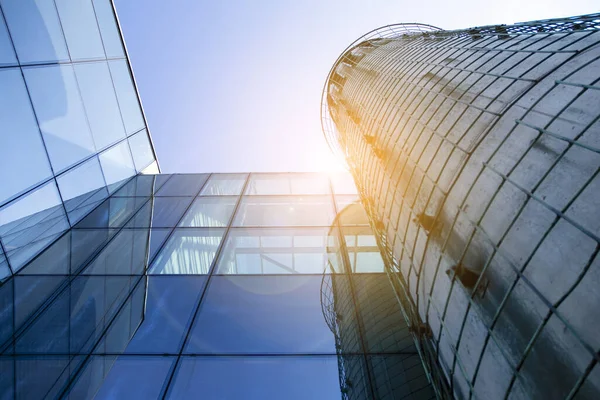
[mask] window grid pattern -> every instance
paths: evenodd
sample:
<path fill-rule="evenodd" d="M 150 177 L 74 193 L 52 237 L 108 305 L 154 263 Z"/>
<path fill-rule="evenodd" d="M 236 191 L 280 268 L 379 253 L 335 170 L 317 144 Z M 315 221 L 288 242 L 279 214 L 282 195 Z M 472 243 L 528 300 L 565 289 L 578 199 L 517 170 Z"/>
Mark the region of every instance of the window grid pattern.
<path fill-rule="evenodd" d="M 347 184 L 336 193 L 327 174 L 316 174 L 313 179 L 327 181 L 327 190 L 317 195 L 275 193 L 260 196 L 294 201 L 308 197 L 326 197 L 337 217 L 318 226 L 285 226 L 237 227 L 232 224 L 244 200 L 258 197 L 246 191 L 255 174 L 246 175 L 238 194 L 205 195 L 207 186 L 227 178 L 227 174 L 179 174 L 171 175 L 137 175 L 97 207 L 0 287 L 0 296 L 10 305 L 1 311 L 0 361 L 4 372 L 0 387 L 14 396 L 59 397 L 70 395 L 85 398 L 103 395 L 108 388 L 118 391 L 136 387 L 151 398 L 178 397 L 200 378 L 195 370 L 205 363 L 218 368 L 221 362 L 236 370 L 249 363 L 259 369 L 274 364 L 283 370 L 280 385 L 293 388 L 291 368 L 299 368 L 302 375 L 317 367 L 316 396 L 331 394 L 346 399 L 394 398 L 427 399 L 435 397 L 422 366 L 414 343 L 386 274 L 373 271 L 356 253 L 373 253 L 371 241 L 365 246 L 356 246 L 357 237 L 368 237 L 370 228 L 360 203 L 350 201 L 356 191 Z M 297 234 L 291 248 L 282 250 L 301 257 L 312 252 L 323 252 L 324 258 L 311 258 L 307 261 L 322 263 L 321 268 L 246 274 L 219 272 L 219 263 L 227 257 L 227 237 L 258 230 L 269 231 L 272 236 L 284 231 L 309 232 L 308 238 Z M 160 274 L 153 272 L 180 233 L 201 237 L 210 229 L 220 231 L 223 238 L 215 243 L 206 270 L 179 268 Z M 194 201 L 207 199 L 227 210 L 233 197 L 235 205 L 222 228 L 188 226 L 181 223 L 197 212 Z M 306 174 L 269 174 L 272 181 L 293 182 L 297 175 L 300 187 L 306 184 Z M 212 392 L 197 388 L 187 394 L 218 398 L 229 383 Z M 188 190 L 194 176 L 200 183 L 189 196 L 181 196 L 181 190 Z M 281 243 L 263 243 L 269 254 L 282 249 Z M 144 369 L 150 378 L 138 383 L 134 369 Z M 248 385 L 248 390 L 270 387 L 272 381 Z M 325 240 L 316 242 L 310 235 L 321 235 Z M 179 266 L 195 264 L 187 257 Z M 346 236 L 356 240 L 347 247 Z M 268 337 L 256 339 L 257 332 Z M 169 206 L 176 201 L 176 211 Z M 275 182 L 274 187 L 287 187 Z"/>
<path fill-rule="evenodd" d="M 0 270 L 0 280 L 6 279 L 73 225 L 128 179 L 147 168 L 158 172 L 158 165 L 112 2 L 108 0 L 87 0 L 76 4 L 58 0 L 46 2 L 16 2 L 7 0 L 0 3 L 0 77 L 6 98 L 0 94 L 1 104 L 14 104 L 12 113 L 0 115 L 1 125 L 19 132 L 12 134 L 26 145 L 26 149 L 11 139 L 11 135 L 1 135 L 2 163 L 3 179 L 7 183 L 0 195 L 0 245 L 5 252 L 9 269 Z M 9 186 L 7 182 L 18 182 L 18 186 Z M 18 231 L 21 239 L 15 240 L 14 236 Z"/>
<path fill-rule="evenodd" d="M 579 17 L 452 31 L 437 31 L 430 27 L 397 26 L 396 32 L 374 31 L 353 43 L 332 68 L 323 94 L 323 127 L 331 147 L 343 154 L 357 182 L 359 190 L 387 262 L 388 273 L 404 305 L 408 323 L 417 326 L 418 349 L 441 397 L 478 398 L 597 396 L 600 387 L 596 376 L 599 344 L 593 332 L 594 306 L 582 299 L 594 297 L 599 245 L 597 201 L 600 165 L 598 138 L 599 118 L 600 14 Z"/>

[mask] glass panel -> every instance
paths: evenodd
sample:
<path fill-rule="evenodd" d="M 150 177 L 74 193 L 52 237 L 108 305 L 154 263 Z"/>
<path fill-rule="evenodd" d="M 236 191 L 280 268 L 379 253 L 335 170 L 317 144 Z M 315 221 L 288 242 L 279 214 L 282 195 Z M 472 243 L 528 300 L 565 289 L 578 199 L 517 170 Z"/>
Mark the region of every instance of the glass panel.
<path fill-rule="evenodd" d="M 156 196 L 196 196 L 209 175 L 207 174 L 176 174 L 157 192 Z"/>
<path fill-rule="evenodd" d="M 0 122 L 3 134 L 0 135 L 0 193 L 0 203 L 29 188 L 48 177 L 52 174 L 39 131 L 21 73 L 19 69 L 2 69 L 0 73 Z"/>
<path fill-rule="evenodd" d="M 234 221 L 234 226 L 330 226 L 334 218 L 334 214 L 332 204 L 331 196 L 291 197 L 279 197 L 257 196 L 255 197 L 247 197 L 243 199 Z"/>
<path fill-rule="evenodd" d="M 131 77 L 129 67 L 126 60 L 118 60 L 114 61 L 109 61 L 109 66 L 114 84 L 124 124 L 125 124 L 126 132 L 129 135 L 142 129 L 145 125 L 136 91 Z"/>
<path fill-rule="evenodd" d="M 420 357 L 416 354 L 407 355 L 403 354 L 401 355 L 373 356 L 369 356 L 368 360 L 370 367 L 373 371 L 373 388 L 376 394 L 376 398 L 384 399 L 432 399 L 436 397 L 434 392 L 423 369 Z"/>
<path fill-rule="evenodd" d="M 149 230 L 145 229 L 125 229 L 120 231 L 116 237 L 110 242 L 94 260 L 83 272 L 83 274 L 95 275 L 104 274 L 131 274 L 135 275 L 144 272 L 146 264 L 150 237 Z"/>
<path fill-rule="evenodd" d="M 24 68 L 23 71 L 44 139 L 55 173 L 90 155 L 95 152 L 94 143 L 87 122 L 72 65 L 64 66 L 51 66 Z"/>
<path fill-rule="evenodd" d="M 240 229 L 232 228 L 227 238 L 224 249 L 218 263 L 217 274 L 275 274 L 324 273 L 329 259 L 335 260 L 335 256 L 329 257 L 330 253 L 338 252 L 334 237 L 330 236 L 328 228 L 315 229 L 309 228 L 255 229 Z"/>
<path fill-rule="evenodd" d="M 331 173 L 330 176 L 333 188 L 335 194 L 359 194 L 357 189 L 353 178 L 350 173 Z"/>
<path fill-rule="evenodd" d="M 335 338 L 324 317 L 321 302 L 321 288 L 322 276 L 213 276 L 207 292 L 190 334 L 190 339 L 185 348 L 185 353 L 253 353 L 257 354 L 274 353 L 327 353 L 336 354 Z M 354 326 L 351 312 L 344 316 L 349 326 Z"/>
<path fill-rule="evenodd" d="M 221 399 L 279 399 L 294 400 L 317 399 L 341 399 L 342 395 L 339 380 L 338 359 L 332 355 L 310 357 L 183 357 L 178 368 L 168 397 L 172 399 L 195 398 L 199 396 L 204 400 Z M 365 385 L 366 379 L 361 377 L 354 382 L 352 390 L 357 396 L 348 397 L 354 399 L 369 399 L 368 389 Z M 355 364 L 362 364 L 361 357 L 356 357 Z M 362 368 L 358 370 L 366 373 L 366 369 Z M 364 392 L 365 396 L 359 395 Z"/>
<path fill-rule="evenodd" d="M 163 244 L 173 229 L 151 229 L 150 243 L 150 247 L 148 260 L 151 261 L 153 260 L 156 254 L 160 249 Z"/>
<path fill-rule="evenodd" d="M 335 199 L 338 213 L 337 218 L 340 224 L 349 226 L 364 225 L 369 225 L 369 218 L 358 196 L 352 195 L 348 196 L 341 195 L 343 196 L 335 196 Z"/>
<path fill-rule="evenodd" d="M 143 321 L 127 345 L 125 353 L 178 354 L 194 310 L 197 305 L 206 282 L 206 276 L 150 276 L 148 280 L 148 287 Z M 101 350 L 112 354 L 121 350 L 108 345 Z"/>
<path fill-rule="evenodd" d="M 8 277 L 12 274 L 9 267 L 5 256 L 4 253 L 0 247 L 0 282 L 2 282 Z M 3 311 L 0 307 L 0 314 Z M 2 337 L 0 334 L 0 339 L 2 339 Z M 1 288 L 0 291 L 2 290 Z M 1 322 L 1 317 L 0 320 Z"/>
<path fill-rule="evenodd" d="M 77 221 L 76 216 L 80 217 L 97 205 L 108 196 L 108 192 L 105 186 L 104 179 L 97 156 L 93 158 L 62 175 L 57 178 L 58 186 L 68 214 L 71 224 L 74 225 Z"/>
<path fill-rule="evenodd" d="M 38 399 L 57 396 L 52 390 L 55 385 L 61 386 L 67 383 L 69 372 L 69 356 L 25 356 L 10 358 L 3 360 L 1 365 L 11 364 L 7 375 L 12 377 L 9 387 L 12 389 L 16 383 L 14 391 L 9 393 L 3 392 L 6 386 L 0 386 L 0 395 L 5 394 L 2 399 Z"/>
<path fill-rule="evenodd" d="M 154 261 L 149 273 L 152 274 L 207 274 L 209 270 L 224 233 L 224 229 L 210 228 L 212 229 L 176 229 L 170 239 Z"/>
<path fill-rule="evenodd" d="M 68 61 L 69 57 L 55 6 L 53 2 L 37 0 L 0 0 L 0 4 L 4 13 L 20 62 L 25 63 L 62 61 Z"/>
<path fill-rule="evenodd" d="M 148 203 L 139 211 L 128 225 L 128 227 L 136 227 L 140 228 L 155 227 L 164 228 L 175 227 L 190 204 L 193 199 L 192 197 L 152 197 Z"/>
<path fill-rule="evenodd" d="M 93 0 L 93 5 L 96 13 L 96 17 L 99 25 L 106 54 L 107 57 L 114 58 L 124 57 L 125 55 L 121 38 L 117 25 L 111 1 L 107 0 Z"/>
<path fill-rule="evenodd" d="M 155 160 L 154 156 L 147 132 L 145 129 L 140 132 L 129 138 L 129 142 L 135 166 L 137 171 L 140 172 L 151 163 Z"/>
<path fill-rule="evenodd" d="M 330 194 L 329 182 L 326 175 L 322 174 L 311 174 L 297 173 L 295 174 L 252 174 L 248 186 L 246 190 L 246 194 L 253 195 L 276 195 L 299 194 Z"/>
<path fill-rule="evenodd" d="M 159 399 L 161 390 L 176 357 L 104 356 L 92 356 L 70 393 L 72 399 L 85 399 L 89 398 L 100 399 Z"/>
<path fill-rule="evenodd" d="M 74 64 L 74 67 L 86 112 L 96 146 L 97 151 L 102 149 L 111 144 L 112 144 L 125 137 L 124 129 L 108 66 L 106 62 L 94 62 L 90 63 L 82 63 Z"/>
<path fill-rule="evenodd" d="M 111 197 L 105 201 L 77 224 L 75 228 L 109 228 L 122 227 L 141 206 L 147 202 L 147 198 L 117 198 Z"/>
<path fill-rule="evenodd" d="M 181 227 L 222 227 L 227 226 L 229 222 L 237 201 L 238 197 L 228 196 L 227 197 L 209 198 L 197 198 L 179 225 Z"/>
<path fill-rule="evenodd" d="M 204 196 L 215 195 L 219 196 L 224 195 L 239 195 L 242 190 L 248 174 L 213 174 L 206 185 L 199 194 Z"/>
<path fill-rule="evenodd" d="M 14 52 L 13 45 L 4 21 L 3 15 L 0 9 L 0 66 L 15 65 L 17 64 L 17 60 Z"/>
<path fill-rule="evenodd" d="M 125 197 L 146 196 L 150 196 L 156 192 L 168 179 L 171 175 L 137 175 L 121 188 L 113 194 L 113 197 Z"/>
<path fill-rule="evenodd" d="M 129 147 L 127 141 L 124 141 L 99 154 L 100 161 L 109 192 L 112 192 L 116 189 L 126 180 L 136 174 Z"/>
<path fill-rule="evenodd" d="M 160 174 L 160 169 L 159 171 L 158 163 L 155 161 L 152 163 L 142 171 L 140 172 L 143 174 Z"/>
<path fill-rule="evenodd" d="M 9 260 L 14 272 L 18 271 L 24 264 L 69 227 L 63 206 L 53 180 L 0 210 L 0 236 Z"/>
<path fill-rule="evenodd" d="M 91 1 L 55 0 L 56 7 L 58 12 L 70 55 L 72 60 L 93 59 L 98 59 L 105 58 L 103 46 Z"/>
<path fill-rule="evenodd" d="M 376 239 L 370 227 L 345 227 L 342 228 L 350 261 L 352 272 L 385 272 L 383 259 L 379 250 Z"/>

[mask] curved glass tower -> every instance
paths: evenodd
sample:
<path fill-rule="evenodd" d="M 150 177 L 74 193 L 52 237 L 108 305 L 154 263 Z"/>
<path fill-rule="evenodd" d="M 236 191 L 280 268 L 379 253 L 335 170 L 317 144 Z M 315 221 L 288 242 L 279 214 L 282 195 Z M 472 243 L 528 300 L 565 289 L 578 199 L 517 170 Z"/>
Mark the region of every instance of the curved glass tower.
<path fill-rule="evenodd" d="M 578 17 L 448 31 L 425 25 L 400 23 L 375 30 L 353 42 L 336 61 L 327 78 L 322 97 L 322 124 L 330 147 L 344 157 L 355 180 L 387 263 L 387 272 L 403 306 L 406 319 L 438 395 L 465 398 L 597 398 L 600 394 L 600 343 L 598 314 L 600 274 L 600 91 L 600 13 Z"/>

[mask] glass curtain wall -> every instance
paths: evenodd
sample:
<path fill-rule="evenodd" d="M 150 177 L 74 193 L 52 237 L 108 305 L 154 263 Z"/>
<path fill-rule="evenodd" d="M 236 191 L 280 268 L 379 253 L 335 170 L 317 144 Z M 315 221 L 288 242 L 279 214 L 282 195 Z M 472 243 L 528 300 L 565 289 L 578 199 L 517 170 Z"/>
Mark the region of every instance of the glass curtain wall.
<path fill-rule="evenodd" d="M 368 222 L 353 186 L 345 177 L 316 174 L 181 174 L 173 175 L 136 175 L 0 287 L 1 398 L 166 398 L 365 399 L 427 399 L 435 397 L 385 271 Z"/>

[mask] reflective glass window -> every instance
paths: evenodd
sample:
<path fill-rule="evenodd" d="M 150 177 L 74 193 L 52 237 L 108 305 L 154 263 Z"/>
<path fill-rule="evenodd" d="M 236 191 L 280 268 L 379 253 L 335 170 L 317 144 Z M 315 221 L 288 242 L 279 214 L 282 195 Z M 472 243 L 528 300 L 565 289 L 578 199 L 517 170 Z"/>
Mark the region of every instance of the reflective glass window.
<path fill-rule="evenodd" d="M 64 33 L 70 55 L 72 60 L 93 59 L 105 58 L 105 54 L 96 19 L 95 14 L 91 1 L 55 0 L 56 7 L 60 18 L 60 22 Z"/>
<path fill-rule="evenodd" d="M 229 233 L 225 243 L 224 248 L 217 265 L 217 274 L 276 274 L 321 273 L 326 270 L 330 259 L 335 260 L 331 253 L 335 253 L 337 249 L 335 237 L 330 235 L 330 228 L 286 228 L 274 229 L 260 228 L 256 229 L 232 228 Z"/>
<path fill-rule="evenodd" d="M 133 197 L 152 196 L 170 177 L 170 175 L 137 175 L 112 195 L 115 197 Z"/>
<path fill-rule="evenodd" d="M 191 331 L 184 353 L 261 353 L 336 353 L 334 336 L 324 317 L 321 302 L 321 283 L 324 277 L 320 275 L 305 275 L 301 276 L 213 276 Z M 345 316 L 350 329 L 355 329 L 351 314 L 349 311 Z"/>
<path fill-rule="evenodd" d="M 80 218 L 108 196 L 108 192 L 105 186 L 104 179 L 97 156 L 93 158 L 57 177 L 58 186 L 68 214 L 71 224 L 75 224 Z"/>
<path fill-rule="evenodd" d="M 201 191 L 200 195 L 205 196 L 209 196 L 213 195 L 217 196 L 228 195 L 239 195 L 242 190 L 248 174 L 213 174 L 206 185 Z"/>
<path fill-rule="evenodd" d="M 11 366 L 7 375 L 13 377 L 14 381 L 11 381 L 8 387 L 12 387 L 16 384 L 13 392 L 7 393 L 2 399 L 39 399 L 48 396 L 55 396 L 59 394 L 53 391 L 53 387 L 59 378 L 66 379 L 63 375 L 69 364 L 69 356 L 64 356 L 54 355 L 52 356 L 23 356 L 10 358 L 3 362 L 2 366 L 9 364 Z M 6 387 L 0 386 L 0 394 Z M 2 369 L 3 375 L 4 375 L 4 369 Z"/>
<path fill-rule="evenodd" d="M 0 9 L 0 66 L 13 65 L 18 64 L 15 55 L 12 42 L 9 35 L 7 28 L 4 21 L 3 15 Z"/>
<path fill-rule="evenodd" d="M 145 127 L 145 125 L 137 93 L 133 83 L 128 64 L 126 60 L 109 61 L 109 66 L 114 84 L 124 124 L 125 124 L 126 132 L 129 135 Z"/>
<path fill-rule="evenodd" d="M 310 174 L 298 173 L 296 174 L 251 174 L 246 193 L 252 195 L 277 195 L 300 194 L 330 194 L 329 182 L 325 174 Z"/>
<path fill-rule="evenodd" d="M 342 398 L 337 357 L 333 356 L 310 357 L 183 357 L 177 370 L 168 397 L 172 399 L 194 398 L 200 394 L 203 400 L 222 399 L 278 399 L 295 400 L 318 399 L 337 399 Z M 365 378 L 354 383 L 353 390 L 359 393 L 356 398 L 369 398 L 368 389 L 364 386 Z M 348 364 L 360 366 L 352 371 L 366 371 L 361 365 L 361 358 Z M 359 394 L 364 392 L 365 396 Z"/>
<path fill-rule="evenodd" d="M 10 68 L 0 70 L 0 124 L 3 132 L 0 136 L 0 194 L 0 202 L 4 201 L 47 178 L 52 174 L 39 131 L 20 70 Z"/>
<path fill-rule="evenodd" d="M 75 228 L 114 228 L 124 226 L 128 221 L 141 206 L 147 202 L 147 198 L 133 197 L 124 198 L 110 197 L 90 213 L 77 224 Z"/>
<path fill-rule="evenodd" d="M 72 65 L 63 66 L 48 66 L 24 68 L 23 71 L 48 152 L 56 173 L 95 152 L 94 143 L 89 129 Z"/>
<path fill-rule="evenodd" d="M 105 50 L 107 58 L 115 58 L 124 57 L 125 55 L 120 33 L 118 28 L 111 1 L 107 0 L 92 0 L 93 3 Z"/>
<path fill-rule="evenodd" d="M 213 228 L 207 229 L 186 229 L 176 229 L 171 237 L 154 261 L 150 270 L 149 274 L 207 274 L 209 270 L 224 233 L 224 229 Z"/>
<path fill-rule="evenodd" d="M 243 199 L 239 209 L 236 214 L 234 222 L 234 226 L 329 226 L 333 222 L 334 216 L 332 204 L 332 200 L 330 196 L 313 196 L 299 197 L 251 196 Z"/>
<path fill-rule="evenodd" d="M 177 354 L 182 344 L 193 313 L 200 299 L 206 280 L 205 276 L 149 276 L 145 304 L 145 310 L 143 320 L 126 346 L 125 353 L 144 353 Z M 102 347 L 102 351 L 112 353 L 120 350 L 109 346 Z"/>
<path fill-rule="evenodd" d="M 0 247 L 0 282 L 4 281 L 5 279 L 11 275 L 11 272 L 8 263 L 4 254 L 4 253 Z M 0 313 L 4 312 L 0 308 Z"/>
<path fill-rule="evenodd" d="M 343 194 L 359 194 L 357 189 L 353 178 L 351 174 L 346 172 L 336 173 L 330 174 L 331 181 L 333 186 L 334 193 L 338 195 Z"/>
<path fill-rule="evenodd" d="M 194 196 L 198 194 L 198 192 L 209 176 L 208 174 L 175 174 L 163 185 L 156 195 L 159 196 Z"/>
<path fill-rule="evenodd" d="M 149 229 L 122 229 L 107 245 L 94 260 L 83 272 L 83 274 L 93 275 L 108 274 L 124 275 L 144 273 L 147 258 L 150 235 Z"/>
<path fill-rule="evenodd" d="M 384 263 L 374 235 L 370 227 L 367 226 L 363 227 L 346 227 L 342 228 L 351 266 L 353 272 L 385 272 Z"/>
<path fill-rule="evenodd" d="M 65 212 L 54 181 L 50 182 L 0 209 L 0 236 L 14 273 L 20 269 L 24 264 L 69 227 Z"/>
<path fill-rule="evenodd" d="M 148 260 L 151 261 L 153 260 L 156 254 L 160 249 L 163 244 L 173 229 L 164 229 L 158 228 L 156 229 L 151 229 L 150 238 L 150 242 L 149 255 Z"/>
<path fill-rule="evenodd" d="M 69 394 L 71 398 L 80 399 L 92 398 L 97 399 L 156 399 L 160 397 L 161 390 L 176 357 L 118 356 L 92 356 Z"/>
<path fill-rule="evenodd" d="M 107 62 L 91 62 L 74 64 L 75 71 L 79 85 L 85 109 L 97 150 L 99 150 L 125 137 L 124 129 L 111 77 Z"/>
<path fill-rule="evenodd" d="M 126 180 L 132 177 L 136 173 L 131 156 L 130 150 L 127 141 L 124 141 L 99 154 L 99 157 L 106 183 L 108 187 L 109 192 L 113 192 L 116 189 Z"/>
<path fill-rule="evenodd" d="M 0 4 L 4 13 L 19 59 L 21 63 L 33 63 L 59 61 L 69 61 L 69 56 L 54 2 L 39 0 L 1 0 Z"/>
<path fill-rule="evenodd" d="M 129 138 L 129 142 L 134 162 L 136 169 L 136 171 L 140 172 L 155 160 L 154 156 L 147 132 L 146 130 L 142 130 L 142 131 Z"/>
<path fill-rule="evenodd" d="M 402 398 L 427 399 L 431 399 L 436 397 L 435 393 L 423 369 L 421 360 L 418 354 L 407 355 L 404 354 L 400 355 L 384 355 L 368 356 L 368 362 L 372 370 L 377 371 L 386 371 L 386 373 L 374 373 L 372 383 L 376 398 L 404 399 Z M 457 374 L 461 376 L 462 372 Z"/>
<path fill-rule="evenodd" d="M 336 205 L 338 214 L 337 213 L 337 218 L 340 224 L 349 226 L 362 225 L 369 225 L 369 218 L 358 196 L 354 195 L 342 195 L 340 196 L 335 196 Z"/>
<path fill-rule="evenodd" d="M 135 215 L 128 225 L 130 227 L 146 228 L 151 227 L 166 228 L 176 226 L 185 211 L 193 200 L 193 197 L 152 197 L 148 203 Z"/>
<path fill-rule="evenodd" d="M 184 217 L 179 226 L 182 227 L 223 227 L 228 225 L 230 219 L 236 204 L 238 197 L 230 196 L 224 197 L 204 197 L 196 198 L 194 202 Z"/>

